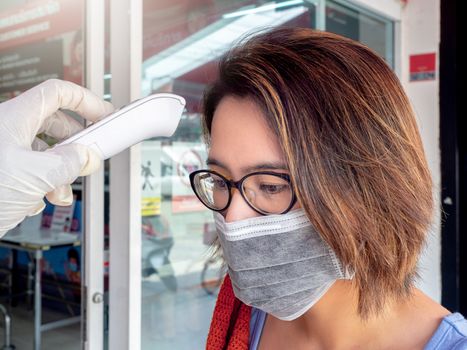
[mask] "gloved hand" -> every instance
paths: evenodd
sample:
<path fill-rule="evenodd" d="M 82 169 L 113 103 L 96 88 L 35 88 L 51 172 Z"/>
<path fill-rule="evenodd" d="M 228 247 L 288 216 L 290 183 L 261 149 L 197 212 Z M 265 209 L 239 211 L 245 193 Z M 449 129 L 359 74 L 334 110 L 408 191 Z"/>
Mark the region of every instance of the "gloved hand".
<path fill-rule="evenodd" d="M 58 205 L 71 205 L 73 198 L 70 184 L 79 176 L 89 175 L 100 167 L 101 160 L 95 152 L 83 145 L 71 144 L 49 149 L 46 143 L 35 137 L 41 132 L 61 140 L 69 137 L 82 129 L 82 125 L 70 116 L 59 110 L 60 108 L 74 111 L 90 121 L 96 121 L 114 110 L 113 105 L 102 100 L 90 91 L 73 83 L 59 80 L 49 80 L 0 105 L 0 237 L 9 230 L 14 227 L 26 217 L 40 213 L 45 208 L 44 195 L 51 202 Z"/>

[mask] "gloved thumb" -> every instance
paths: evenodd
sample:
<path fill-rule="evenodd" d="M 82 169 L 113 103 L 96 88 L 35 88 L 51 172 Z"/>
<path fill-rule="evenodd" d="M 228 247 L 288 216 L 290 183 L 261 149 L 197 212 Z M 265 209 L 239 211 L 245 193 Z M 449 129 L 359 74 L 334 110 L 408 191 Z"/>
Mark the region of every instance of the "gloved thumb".
<path fill-rule="evenodd" d="M 90 148 L 86 146 L 78 144 L 67 144 L 69 145 L 59 146 L 49 151 L 60 155 L 64 164 L 68 164 L 67 169 L 71 174 L 70 180 L 74 181 L 77 176 L 85 176 L 90 174 L 99 169 L 101 162 L 99 155 Z M 56 205 L 67 206 L 72 204 L 73 198 L 72 188 L 69 183 L 60 184 L 55 181 L 56 188 L 52 191 L 47 193 L 46 197 L 51 203 Z"/>
<path fill-rule="evenodd" d="M 47 200 L 53 204 L 63 206 L 68 206 L 72 204 L 73 200 L 73 196 L 72 189 L 70 185 L 64 185 L 60 186 L 54 190 L 46 194 L 46 196 Z"/>
<path fill-rule="evenodd" d="M 101 162 L 102 160 L 98 154 L 89 147 L 81 144 L 67 144 L 62 146 L 58 146 L 47 150 L 46 153 L 49 152 L 59 156 L 63 167 L 66 168 L 68 177 L 63 178 L 64 183 L 59 183 L 55 182 L 55 185 L 58 186 L 71 183 L 69 181 L 65 180 L 70 178 L 72 183 L 78 176 L 85 176 L 94 172 L 100 168 Z"/>
<path fill-rule="evenodd" d="M 78 145 L 74 145 L 80 153 L 82 162 L 82 166 L 80 171 L 79 176 L 86 176 L 91 174 L 98 170 L 100 167 L 102 160 L 98 154 L 89 147 L 77 144 Z"/>
<path fill-rule="evenodd" d="M 47 193 L 46 198 L 54 204 L 63 205 L 70 205 L 73 199 L 70 184 L 75 181 L 78 176 L 86 176 L 96 171 L 100 167 L 101 159 L 97 153 L 90 148 L 86 146 L 78 144 L 66 144 L 68 145 L 58 146 L 43 152 L 45 157 L 49 158 L 50 169 L 47 173 L 45 180 L 50 186 L 51 191 Z"/>

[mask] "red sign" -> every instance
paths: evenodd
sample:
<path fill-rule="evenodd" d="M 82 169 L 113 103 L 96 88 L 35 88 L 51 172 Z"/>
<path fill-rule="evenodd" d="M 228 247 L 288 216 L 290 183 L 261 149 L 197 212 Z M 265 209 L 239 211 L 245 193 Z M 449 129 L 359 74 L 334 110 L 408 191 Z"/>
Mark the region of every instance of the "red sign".
<path fill-rule="evenodd" d="M 436 53 L 425 53 L 427 54 L 410 55 L 410 81 L 418 81 L 435 80 L 436 76 Z"/>

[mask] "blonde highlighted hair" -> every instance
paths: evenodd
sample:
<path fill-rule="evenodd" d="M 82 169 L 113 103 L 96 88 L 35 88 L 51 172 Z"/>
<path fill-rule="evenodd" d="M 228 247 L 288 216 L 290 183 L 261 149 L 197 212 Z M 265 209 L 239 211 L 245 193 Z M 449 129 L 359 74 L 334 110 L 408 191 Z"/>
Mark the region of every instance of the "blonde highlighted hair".
<path fill-rule="evenodd" d="M 359 296 L 358 311 L 363 318 L 381 311 L 387 301 L 407 297 L 413 285 L 418 258 L 431 222 L 433 206 L 431 179 L 413 111 L 407 98 L 395 74 L 379 56 L 362 44 L 334 34 L 299 28 L 280 28 L 249 37 L 227 53 L 220 61 L 218 78 L 205 93 L 203 125 L 208 143 L 214 113 L 221 99 L 228 95 L 251 99 L 262 109 L 269 125 L 276 135 L 286 158 L 298 200 L 313 225 L 345 265 L 355 273 L 354 280 Z"/>

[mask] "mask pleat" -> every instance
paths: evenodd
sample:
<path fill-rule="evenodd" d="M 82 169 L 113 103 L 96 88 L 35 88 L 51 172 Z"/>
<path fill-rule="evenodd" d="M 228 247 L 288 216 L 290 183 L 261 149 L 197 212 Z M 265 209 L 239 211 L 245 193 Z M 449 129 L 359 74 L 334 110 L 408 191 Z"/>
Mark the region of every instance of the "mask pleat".
<path fill-rule="evenodd" d="M 300 209 L 286 214 L 256 217 L 231 223 L 225 223 L 222 216 L 216 212 L 216 227 L 224 258 L 227 264 L 235 295 L 243 302 L 273 315 L 281 319 L 290 320 L 300 316 L 310 307 L 315 304 L 337 279 L 342 279 L 346 278 L 343 273 L 344 269 L 334 253 L 307 219 L 304 211 Z"/>

